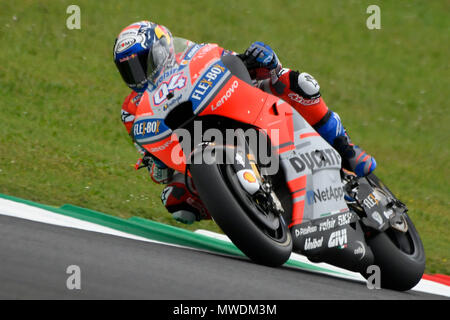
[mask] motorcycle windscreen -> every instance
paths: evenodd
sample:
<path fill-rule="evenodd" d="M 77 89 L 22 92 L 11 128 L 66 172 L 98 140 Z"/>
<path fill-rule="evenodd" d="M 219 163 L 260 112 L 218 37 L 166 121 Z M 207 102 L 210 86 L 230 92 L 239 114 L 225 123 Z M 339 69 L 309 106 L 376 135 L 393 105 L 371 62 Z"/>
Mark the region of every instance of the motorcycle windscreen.
<path fill-rule="evenodd" d="M 171 66 L 175 63 L 175 59 L 173 46 L 170 46 L 164 37 L 154 43 L 148 55 L 147 60 L 147 69 L 148 81 L 155 86 L 157 78 L 161 75 L 163 70 Z"/>

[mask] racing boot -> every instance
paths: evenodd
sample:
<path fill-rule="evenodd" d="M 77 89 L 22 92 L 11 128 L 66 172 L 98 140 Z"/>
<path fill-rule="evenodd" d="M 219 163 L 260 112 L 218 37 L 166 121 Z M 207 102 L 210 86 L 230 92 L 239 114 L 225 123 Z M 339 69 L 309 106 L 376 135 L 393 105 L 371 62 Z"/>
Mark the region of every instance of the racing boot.
<path fill-rule="evenodd" d="M 171 213 L 173 218 L 181 223 L 190 224 L 202 220 L 211 218 L 206 208 L 198 196 L 192 193 L 196 191 L 193 187 L 189 177 L 188 182 L 190 186 L 188 190 L 184 180 L 184 175 L 180 173 L 175 173 L 172 180 L 161 193 L 161 199 L 167 210 Z"/>
<path fill-rule="evenodd" d="M 362 177 L 367 175 L 376 169 L 376 163 L 375 159 L 364 151 L 358 146 L 352 143 L 343 126 L 340 118 L 338 114 L 329 110 L 322 120 L 317 124 L 314 127 L 319 134 L 342 156 L 342 167 L 350 171 L 354 172 L 357 176 Z"/>
<path fill-rule="evenodd" d="M 376 167 L 376 163 L 375 159 L 360 148 L 359 146 L 352 144 L 347 134 L 346 135 L 337 137 L 334 141 L 333 148 L 336 149 L 342 158 L 342 168 L 355 172 L 357 176 L 361 177 L 366 176 L 372 172 Z"/>

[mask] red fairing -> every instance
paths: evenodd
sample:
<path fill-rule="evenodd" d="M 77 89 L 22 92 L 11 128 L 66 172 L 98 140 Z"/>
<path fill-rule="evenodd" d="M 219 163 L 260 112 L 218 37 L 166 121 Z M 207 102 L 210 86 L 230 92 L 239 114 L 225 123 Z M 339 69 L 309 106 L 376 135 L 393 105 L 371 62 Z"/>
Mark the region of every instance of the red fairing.
<path fill-rule="evenodd" d="M 133 126 L 137 109 L 140 100 L 143 94 L 139 94 L 133 91 L 125 98 L 125 99 L 122 106 L 121 114 L 121 118 L 123 123 L 126 128 L 127 132 L 130 134 L 131 130 Z"/>
<path fill-rule="evenodd" d="M 200 116 L 211 115 L 218 115 L 236 120 L 237 121 L 250 124 L 262 129 L 268 134 L 275 146 L 286 144 L 292 142 L 291 146 L 293 149 L 293 127 L 291 106 L 278 98 L 250 85 L 234 76 L 232 76 L 207 107 L 201 112 Z"/>
<path fill-rule="evenodd" d="M 197 79 L 201 74 L 204 69 L 209 66 L 211 61 L 220 58 L 224 50 L 224 49 L 220 47 L 216 44 L 207 44 L 198 51 L 193 57 L 189 63 L 190 70 L 191 84 L 194 84 Z"/>

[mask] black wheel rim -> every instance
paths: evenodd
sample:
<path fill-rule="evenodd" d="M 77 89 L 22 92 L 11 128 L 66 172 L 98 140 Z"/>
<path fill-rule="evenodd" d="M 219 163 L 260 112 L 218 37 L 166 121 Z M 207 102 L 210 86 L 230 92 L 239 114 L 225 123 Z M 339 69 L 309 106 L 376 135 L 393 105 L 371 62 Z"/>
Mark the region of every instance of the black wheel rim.
<path fill-rule="evenodd" d="M 251 208 L 249 202 L 255 206 L 253 208 L 257 210 L 262 214 L 266 214 L 261 207 L 241 186 L 237 179 L 236 174 L 230 165 L 223 165 L 221 168 L 222 175 L 225 179 L 227 184 L 235 197 L 241 205 L 247 215 L 258 227 L 266 236 L 277 242 L 282 243 L 286 241 L 288 232 L 286 224 L 282 216 L 281 215 L 277 216 L 279 220 L 279 226 L 276 230 L 272 230 L 266 227 L 256 219 L 248 212 L 253 209 Z M 247 201 L 243 198 L 245 197 Z"/>

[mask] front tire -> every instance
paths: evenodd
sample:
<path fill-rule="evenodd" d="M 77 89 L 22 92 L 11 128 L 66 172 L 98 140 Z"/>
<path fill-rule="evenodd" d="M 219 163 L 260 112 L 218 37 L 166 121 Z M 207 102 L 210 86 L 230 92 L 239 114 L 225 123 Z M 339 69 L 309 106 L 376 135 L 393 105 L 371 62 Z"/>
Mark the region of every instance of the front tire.
<path fill-rule="evenodd" d="M 282 228 L 283 236 L 279 239 L 275 239 L 267 235 L 264 231 L 263 227 L 258 225 L 248 216 L 230 189 L 226 182 L 226 174 L 222 172 L 220 165 L 214 164 L 192 164 L 190 168 L 194 184 L 201 197 L 206 207 L 216 223 L 238 248 L 252 260 L 260 264 L 275 267 L 282 265 L 288 260 L 292 250 L 292 240 L 291 235 L 287 227 L 282 218 L 280 220 L 280 228 Z"/>

